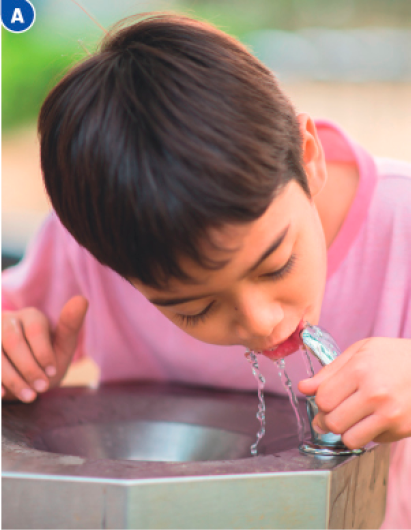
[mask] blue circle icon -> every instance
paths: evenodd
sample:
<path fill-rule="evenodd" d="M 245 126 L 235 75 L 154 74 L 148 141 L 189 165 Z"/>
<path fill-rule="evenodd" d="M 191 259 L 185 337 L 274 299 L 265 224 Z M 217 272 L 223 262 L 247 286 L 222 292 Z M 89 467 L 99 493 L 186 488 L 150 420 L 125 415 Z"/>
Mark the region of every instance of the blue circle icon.
<path fill-rule="evenodd" d="M 33 4 L 28 0 L 1 0 L 1 21 L 3 26 L 9 31 L 15 33 L 22 33 L 30 29 L 35 22 L 36 14 Z"/>

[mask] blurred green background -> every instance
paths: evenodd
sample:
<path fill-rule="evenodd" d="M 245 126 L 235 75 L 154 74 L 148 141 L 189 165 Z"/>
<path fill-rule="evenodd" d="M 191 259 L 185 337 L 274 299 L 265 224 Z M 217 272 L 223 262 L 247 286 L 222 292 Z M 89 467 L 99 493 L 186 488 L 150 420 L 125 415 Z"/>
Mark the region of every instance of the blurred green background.
<path fill-rule="evenodd" d="M 47 92 L 59 78 L 61 74 L 75 59 L 76 52 L 75 46 L 53 36 L 44 38 L 44 33 L 34 26 L 31 31 L 21 35 L 10 33 L 2 28 L 2 124 L 3 132 L 23 123 L 36 119 L 40 105 Z"/>
<path fill-rule="evenodd" d="M 411 0 L 252 0 L 223 0 L 135 1 L 119 0 L 115 2 L 107 1 L 84 0 L 83 4 L 106 28 L 119 19 L 133 13 L 152 10 L 174 10 L 210 21 L 222 29 L 246 42 L 249 34 L 257 30 L 274 29 L 293 31 L 309 27 L 323 27 L 333 29 L 343 29 L 365 27 L 411 28 Z M 2 130 L 6 133 L 17 126 L 35 120 L 41 103 L 47 93 L 69 66 L 84 56 L 84 46 L 93 51 L 102 33 L 72 0 L 32 0 L 37 12 L 37 18 L 33 27 L 24 34 L 12 34 L 2 28 Z"/>

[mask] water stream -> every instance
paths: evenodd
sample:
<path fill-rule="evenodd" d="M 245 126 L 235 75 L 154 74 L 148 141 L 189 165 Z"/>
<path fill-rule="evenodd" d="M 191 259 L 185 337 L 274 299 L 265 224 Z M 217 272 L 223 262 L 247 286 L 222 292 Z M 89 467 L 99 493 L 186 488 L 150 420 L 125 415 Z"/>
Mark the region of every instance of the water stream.
<path fill-rule="evenodd" d="M 292 408 L 295 414 L 297 423 L 298 434 L 300 443 L 303 441 L 305 430 L 305 424 L 303 416 L 301 414 L 299 407 L 298 399 L 292 388 L 292 383 L 289 377 L 285 368 L 285 359 L 279 359 L 276 363 L 278 369 L 278 373 L 281 381 L 286 391 Z"/>
<path fill-rule="evenodd" d="M 306 368 L 307 374 L 309 377 L 313 377 L 315 374 L 311 358 L 306 349 L 304 348 L 300 348 L 300 351 L 302 355 L 304 363 Z"/>
<path fill-rule="evenodd" d="M 261 439 L 265 433 L 266 418 L 265 417 L 265 403 L 263 390 L 265 385 L 265 378 L 260 372 L 257 358 L 257 354 L 251 351 L 247 351 L 245 355 L 252 368 L 252 372 L 257 381 L 258 387 L 258 411 L 256 416 L 260 423 L 260 428 L 257 434 L 256 442 L 250 448 L 252 456 L 256 456 L 258 452 L 257 447 Z M 276 363 L 278 370 L 278 374 L 288 396 L 291 405 L 296 417 L 298 433 L 300 443 L 304 440 L 305 424 L 304 418 L 300 411 L 297 397 L 293 390 L 291 381 L 285 367 L 285 359 L 279 359 Z M 302 348 L 301 351 L 308 376 L 310 377 L 314 376 L 314 371 L 310 356 L 305 349 Z"/>
<path fill-rule="evenodd" d="M 253 456 L 256 456 L 258 452 L 257 447 L 259 442 L 265 433 L 265 426 L 266 422 L 265 415 L 265 405 L 264 392 L 265 380 L 264 376 L 260 373 L 257 357 L 255 353 L 251 351 L 247 351 L 245 355 L 249 363 L 251 364 L 252 372 L 257 381 L 258 389 L 258 401 L 259 399 L 258 410 L 256 416 L 260 423 L 260 428 L 257 434 L 257 438 L 255 443 L 251 445 L 250 449 Z"/>

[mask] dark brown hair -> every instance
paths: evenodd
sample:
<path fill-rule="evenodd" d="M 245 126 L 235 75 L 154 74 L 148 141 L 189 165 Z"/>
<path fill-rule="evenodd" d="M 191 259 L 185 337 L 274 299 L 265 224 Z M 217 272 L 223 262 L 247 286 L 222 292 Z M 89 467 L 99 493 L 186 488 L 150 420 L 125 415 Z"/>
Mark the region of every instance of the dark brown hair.
<path fill-rule="evenodd" d="M 274 198 L 290 180 L 296 180 L 309 197 L 309 190 L 301 160 L 301 138 L 294 110 L 279 88 L 272 73 L 239 42 L 209 24 L 174 14 L 152 13 L 125 27 L 116 27 L 104 39 L 98 52 L 71 70 L 48 95 L 41 109 L 38 125 L 41 144 L 41 161 L 45 184 L 53 206 L 63 224 L 80 244 L 98 260 L 126 278 L 134 278 L 154 287 L 163 287 L 171 277 L 190 281 L 180 265 L 181 256 L 185 256 L 205 267 L 217 267 L 221 265 L 210 261 L 200 252 L 199 243 L 208 237 L 209 229 L 229 223 L 247 223 L 261 216 Z"/>

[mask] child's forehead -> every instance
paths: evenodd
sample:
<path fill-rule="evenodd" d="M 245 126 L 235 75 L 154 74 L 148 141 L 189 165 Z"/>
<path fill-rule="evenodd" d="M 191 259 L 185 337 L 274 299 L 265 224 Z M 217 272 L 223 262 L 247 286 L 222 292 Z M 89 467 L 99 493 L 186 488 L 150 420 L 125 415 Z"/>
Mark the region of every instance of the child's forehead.
<path fill-rule="evenodd" d="M 213 249 L 207 257 L 215 263 L 215 267 L 206 268 L 192 260 L 188 258 L 183 258 L 180 264 L 182 269 L 187 275 L 187 279 L 183 280 L 170 278 L 165 286 L 160 288 L 153 288 L 133 283 L 151 302 L 157 305 L 171 305 L 189 300 L 193 294 L 194 298 L 203 297 L 198 293 L 205 293 L 209 294 L 224 291 L 228 284 L 232 283 L 234 278 L 241 280 L 254 272 L 266 259 L 280 248 L 290 232 L 290 225 L 287 225 L 280 233 L 274 234 L 262 244 L 250 238 L 244 238 L 244 243 L 235 248 L 232 244 L 228 249 Z M 169 296 L 174 301 L 170 304 Z M 240 239 L 243 234 L 239 233 Z"/>
<path fill-rule="evenodd" d="M 285 228 L 293 224 L 293 222 L 299 214 L 303 214 L 301 199 L 306 201 L 306 197 L 296 182 L 290 182 L 271 202 L 263 214 L 255 220 L 249 222 L 235 223 L 223 223 L 217 227 L 211 228 L 207 231 L 207 238 L 200 242 L 200 248 L 206 251 L 219 251 L 228 255 L 241 251 L 245 247 L 250 245 L 254 246 L 260 242 L 263 245 L 268 240 L 275 238 L 275 234 L 279 235 L 284 232 Z"/>
<path fill-rule="evenodd" d="M 265 221 L 270 222 L 271 229 L 280 228 L 285 214 L 292 212 L 299 207 L 301 197 L 305 195 L 300 185 L 293 180 L 289 182 L 273 197 L 259 217 L 249 221 L 233 222 L 221 222 L 215 227 L 210 228 L 209 233 L 213 235 L 217 241 L 223 242 L 236 238 L 244 238 L 258 227 L 263 225 Z"/>
<path fill-rule="evenodd" d="M 239 226 L 235 232 L 227 231 L 219 240 L 222 248 L 217 248 L 209 243 L 203 249 L 205 256 L 209 261 L 210 267 L 205 267 L 188 258 L 182 257 L 180 264 L 187 275 L 187 279 L 181 280 L 170 278 L 167 285 L 156 291 L 171 294 L 178 294 L 183 291 L 200 288 L 208 288 L 215 285 L 223 286 L 225 282 L 235 277 L 240 279 L 252 273 L 270 256 L 275 254 L 282 246 L 292 232 L 291 225 L 288 224 L 279 231 L 270 231 L 263 237 L 253 237 L 249 226 L 244 226 L 242 231 Z M 234 234 L 238 235 L 234 240 L 230 239 Z"/>
<path fill-rule="evenodd" d="M 299 229 L 304 223 L 304 211 L 307 200 L 305 195 L 297 184 L 289 183 L 285 190 L 271 202 L 266 211 L 257 219 L 249 222 L 235 223 L 222 223 L 207 230 L 205 234 L 198 242 L 198 250 L 206 265 L 204 266 L 192 259 L 187 255 L 181 255 L 177 262 L 188 278 L 182 279 L 169 277 L 164 285 L 159 288 L 144 288 L 145 292 L 170 294 L 179 294 L 179 292 L 209 286 L 232 277 L 242 277 L 246 272 L 254 269 L 259 265 L 270 255 L 278 255 L 283 260 L 283 249 L 288 248 L 289 244 L 297 234 Z"/>
<path fill-rule="evenodd" d="M 209 228 L 205 237 L 199 241 L 199 247 L 200 251 L 206 254 L 211 253 L 216 253 L 227 254 L 227 258 L 241 249 L 245 243 L 250 233 L 255 225 L 256 221 L 252 221 L 247 223 L 240 223 L 236 224 L 228 223 L 222 224 L 221 226 Z"/>
<path fill-rule="evenodd" d="M 206 283 L 224 268 L 228 268 L 234 263 L 238 263 L 238 268 L 252 266 L 263 261 L 263 259 L 279 250 L 285 242 L 293 236 L 304 221 L 304 202 L 306 197 L 297 184 L 290 183 L 282 193 L 273 199 L 266 211 L 258 218 L 250 222 L 234 223 L 225 223 L 208 229 L 205 236 L 198 243 L 199 252 L 212 266 L 205 268 L 185 256 L 181 257 L 180 264 L 190 277 L 186 284 L 199 284 Z M 170 282 L 174 283 L 171 278 Z"/>

